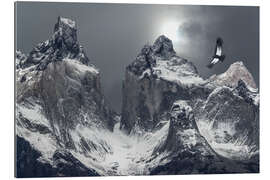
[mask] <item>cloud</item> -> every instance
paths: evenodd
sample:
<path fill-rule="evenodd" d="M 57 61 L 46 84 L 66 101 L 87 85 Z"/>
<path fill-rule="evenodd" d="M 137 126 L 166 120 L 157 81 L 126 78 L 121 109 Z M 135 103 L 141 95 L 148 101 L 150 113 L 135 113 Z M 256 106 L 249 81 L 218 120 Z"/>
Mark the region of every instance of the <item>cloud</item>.
<path fill-rule="evenodd" d="M 184 36 L 188 38 L 198 40 L 196 39 L 201 39 L 204 34 L 202 23 L 201 25 L 199 22 L 193 21 L 187 21 L 179 25 L 178 31 L 180 36 Z"/>

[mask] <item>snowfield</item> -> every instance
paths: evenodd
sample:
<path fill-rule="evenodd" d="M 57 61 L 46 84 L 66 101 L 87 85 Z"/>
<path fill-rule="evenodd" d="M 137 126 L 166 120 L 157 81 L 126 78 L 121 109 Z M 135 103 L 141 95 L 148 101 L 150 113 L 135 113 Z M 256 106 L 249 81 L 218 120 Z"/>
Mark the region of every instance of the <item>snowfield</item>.
<path fill-rule="evenodd" d="M 89 137 L 90 133 L 95 136 L 96 136 L 96 140 L 101 139 L 107 143 L 111 147 L 111 152 L 102 154 L 91 154 L 92 158 L 96 159 L 97 161 L 86 160 L 87 158 L 76 153 L 73 155 L 90 167 L 93 167 L 94 163 L 97 171 L 104 175 L 139 175 L 148 174 L 144 171 L 147 171 L 147 166 L 146 160 L 151 158 L 154 149 L 161 141 L 161 139 L 167 137 L 169 123 L 165 124 L 162 129 L 154 133 L 147 133 L 142 136 L 136 135 L 128 135 L 120 130 L 120 123 L 117 123 L 114 128 L 114 132 L 104 131 L 100 131 L 96 130 L 93 134 L 89 131 L 84 133 L 84 137 Z"/>
<path fill-rule="evenodd" d="M 129 136 L 120 130 L 120 123 L 117 123 L 114 128 L 113 133 L 107 130 L 94 128 L 88 128 L 84 126 L 78 125 L 76 129 L 70 133 L 74 142 L 75 142 L 77 151 L 71 150 L 71 153 L 79 160 L 89 168 L 93 168 L 101 175 L 139 175 L 146 174 L 147 166 L 154 166 L 146 163 L 146 160 L 151 158 L 154 148 L 166 138 L 168 131 L 169 123 L 164 121 L 162 129 L 152 133 L 146 133 L 142 135 L 134 134 Z M 33 148 L 42 153 L 42 157 L 38 160 L 52 163 L 52 156 L 57 149 L 61 148 L 57 143 L 53 135 L 48 132 L 43 134 L 37 131 L 30 130 L 22 125 L 17 125 L 17 134 L 29 141 Z M 35 105 L 26 107 L 19 105 L 17 107 L 17 112 L 20 113 L 23 118 L 29 119 L 31 124 L 35 124 L 42 125 L 51 130 L 48 120 L 40 114 L 40 106 L 35 104 Z M 89 142 L 90 150 L 86 152 L 83 152 L 81 146 L 81 139 L 82 137 Z M 19 124 L 24 124 L 19 121 Z"/>

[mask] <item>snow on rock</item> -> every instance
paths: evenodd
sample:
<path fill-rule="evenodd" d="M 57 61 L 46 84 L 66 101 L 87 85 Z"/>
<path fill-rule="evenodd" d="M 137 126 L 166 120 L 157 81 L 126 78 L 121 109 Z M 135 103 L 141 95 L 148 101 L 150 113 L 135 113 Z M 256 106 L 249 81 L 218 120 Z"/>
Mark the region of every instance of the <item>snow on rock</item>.
<path fill-rule="evenodd" d="M 22 51 L 18 50 L 16 50 L 16 57 L 15 61 L 16 69 L 21 68 L 22 64 L 24 64 L 27 58 L 27 57 Z"/>
<path fill-rule="evenodd" d="M 65 176 L 80 175 L 98 175 L 94 172 L 95 167 L 85 166 L 84 162 L 81 162 L 79 157 L 88 158 L 87 161 L 95 161 L 95 157 L 101 159 L 108 153 L 112 153 L 107 141 L 92 134 L 100 129 L 109 132 L 113 130 L 116 114 L 109 107 L 103 95 L 100 82 L 100 74 L 98 69 L 90 63 L 82 47 L 78 44 L 75 24 L 67 19 L 59 18 L 55 26 L 55 30 L 52 38 L 37 45 L 26 58 L 19 58 L 23 56 L 18 52 L 19 63 L 16 72 L 16 133 L 23 143 L 30 145 L 28 154 L 21 154 L 26 158 L 31 158 L 31 152 L 38 154 L 38 159 L 31 159 L 36 163 L 42 166 L 48 167 L 48 172 L 38 176 Z M 87 132 L 93 132 L 88 139 Z M 30 171 L 36 171 L 35 167 Z M 60 150 L 65 148 L 65 152 Z M 103 170 L 101 174 L 106 174 Z M 56 171 L 55 166 L 60 172 Z"/>
<path fill-rule="evenodd" d="M 203 84 L 206 82 L 198 75 L 197 75 L 193 68 L 186 64 L 181 65 L 181 61 L 183 61 L 182 59 L 176 58 L 171 59 L 173 60 L 167 61 L 161 61 L 163 60 L 157 61 L 157 64 L 154 68 L 153 66 L 154 74 L 158 76 L 156 77 L 162 79 L 172 82 L 175 82 L 180 85 L 184 85 L 189 86 Z"/>
<path fill-rule="evenodd" d="M 257 89 L 257 87 L 252 75 L 250 73 L 241 60 L 230 65 L 229 69 L 225 72 L 219 75 L 213 75 L 213 76 L 209 78 L 209 82 L 214 84 L 218 86 L 222 86 L 235 87 L 240 79 L 244 81 L 247 85 L 248 86 L 252 88 Z"/>
<path fill-rule="evenodd" d="M 75 28 L 76 24 L 75 21 L 72 20 L 67 18 L 61 17 L 59 17 L 59 21 L 58 19 L 59 23 L 63 23 L 66 24 L 72 28 Z"/>
<path fill-rule="evenodd" d="M 99 174 L 104 175 L 142 175 L 146 173 L 146 162 L 147 158 L 151 157 L 155 146 L 156 146 L 166 137 L 168 130 L 168 122 L 158 131 L 153 132 L 145 134 L 141 136 L 133 135 L 128 135 L 120 130 L 120 123 L 116 123 L 113 133 L 105 130 L 91 128 L 89 129 L 82 127 L 77 127 L 77 130 L 73 131 L 72 136 L 76 143 L 76 146 L 80 147 L 82 144 L 81 138 L 83 137 L 85 142 L 88 143 L 88 150 L 85 152 L 78 152 L 72 151 L 72 154 L 82 162 L 88 167 L 94 168 Z"/>
<path fill-rule="evenodd" d="M 73 59 L 78 61 L 86 65 L 91 65 L 91 64 L 83 49 L 83 47 L 79 45 L 77 38 L 77 31 L 75 23 L 76 22 L 69 19 L 61 17 L 58 17 L 58 20 L 54 28 L 54 32 L 51 38 L 45 41 L 40 43 L 35 47 L 33 49 L 29 54 L 26 60 L 20 64 L 23 69 L 30 66 L 36 65 L 35 69 L 40 71 L 45 69 L 51 62 L 60 61 L 66 58 Z"/>
<path fill-rule="evenodd" d="M 196 68 L 192 63 L 187 60 L 177 56 L 173 48 L 172 42 L 164 36 L 158 37 L 153 46 L 147 45 L 144 46 L 141 51 L 132 63 L 127 66 L 125 76 L 123 87 L 123 103 L 121 123 L 121 128 L 130 133 L 136 124 L 142 131 L 150 131 L 159 123 L 161 118 L 168 110 L 176 99 L 182 98 L 190 100 L 199 96 L 205 96 L 209 93 L 209 89 L 202 87 L 206 82 L 199 76 Z"/>
<path fill-rule="evenodd" d="M 238 164 L 223 158 L 216 153 L 209 144 L 205 138 L 201 135 L 196 123 L 193 111 L 191 106 L 189 106 L 187 101 L 179 100 L 174 103 L 171 109 L 170 114 L 170 121 L 168 134 L 166 140 L 156 146 L 154 150 L 151 158 L 149 158 L 147 166 L 146 166 L 150 174 L 188 174 L 226 172 L 244 172 L 245 170 Z"/>
<path fill-rule="evenodd" d="M 244 81 L 239 80 L 237 87 L 233 88 L 230 88 L 226 86 L 216 88 L 209 96 L 205 102 L 199 105 L 200 113 L 196 112 L 198 126 L 202 134 L 208 141 L 215 150 L 218 153 L 232 159 L 248 159 L 257 152 L 259 144 L 259 108 L 257 100 L 257 96 L 246 87 Z"/>
<path fill-rule="evenodd" d="M 77 71 L 80 75 L 80 73 L 84 73 L 89 72 L 96 74 L 99 74 L 99 70 L 95 67 L 92 65 L 93 66 L 88 66 L 84 64 L 83 64 L 80 62 L 73 59 L 65 58 L 62 60 L 65 61 L 69 66 L 73 66 L 76 72 Z"/>

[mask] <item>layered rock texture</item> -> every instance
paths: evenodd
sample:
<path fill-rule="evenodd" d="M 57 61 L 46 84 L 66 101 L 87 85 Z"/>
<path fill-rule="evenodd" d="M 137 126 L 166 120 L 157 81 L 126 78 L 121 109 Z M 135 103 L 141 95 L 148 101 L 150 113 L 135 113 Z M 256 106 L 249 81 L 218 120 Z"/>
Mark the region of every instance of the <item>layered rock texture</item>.
<path fill-rule="evenodd" d="M 77 40 L 77 30 L 75 22 L 67 18 L 59 17 L 55 26 L 53 35 L 50 39 L 37 45 L 27 56 L 20 51 L 16 51 L 16 177 L 85 176 L 175 174 L 236 173 L 254 173 L 259 171 L 259 91 L 250 73 L 242 62 L 234 62 L 225 73 L 214 75 L 207 79 L 201 77 L 193 63 L 178 56 L 173 47 L 172 41 L 163 35 L 157 38 L 153 45 L 145 45 L 131 64 L 127 66 L 123 84 L 123 104 L 121 116 L 112 111 L 104 97 L 100 80 L 100 72 L 91 62 Z"/>
<path fill-rule="evenodd" d="M 121 123 L 121 128 L 130 133 L 135 125 L 140 127 L 141 130 L 146 131 L 151 131 L 156 126 L 163 115 L 168 111 L 175 100 L 179 99 L 190 100 L 195 99 L 199 96 L 206 96 L 210 91 L 202 85 L 206 83 L 198 74 L 196 67 L 190 62 L 176 55 L 171 40 L 164 36 L 160 36 L 152 46 L 146 45 L 141 51 L 132 64 L 128 66 L 127 65 L 125 79 L 123 83 L 123 103 Z"/>
<path fill-rule="evenodd" d="M 87 154 L 94 146 L 96 151 L 107 151 L 111 148 L 105 143 L 96 145 L 89 138 L 82 135 L 83 130 L 96 127 L 112 131 L 115 123 L 115 114 L 108 106 L 105 101 L 100 84 L 100 74 L 98 69 L 92 65 L 84 52 L 82 47 L 77 42 L 76 26 L 74 21 L 65 18 L 59 17 L 57 22 L 51 39 L 41 43 L 31 51 L 28 57 L 17 51 L 16 68 L 16 135 L 22 139 L 21 141 L 28 141 L 36 147 L 41 153 L 40 157 L 45 159 L 51 167 L 61 158 L 68 156 L 65 160 L 66 164 L 74 163 L 75 158 L 69 153 L 64 153 L 56 159 L 55 158 L 58 149 L 66 149 Z M 26 174 L 22 171 L 18 171 L 17 176 L 35 176 L 37 172 L 34 170 Z M 44 173 L 39 176 L 56 176 L 54 170 L 49 171 L 53 173 Z M 78 171 L 77 175 L 92 175 L 86 167 L 85 172 L 81 174 Z M 63 172 L 59 172 L 59 175 L 69 176 L 70 170 Z M 16 167 L 26 168 L 20 160 Z M 31 151 L 29 146 L 29 158 L 32 159 Z M 22 152 L 18 146 L 18 155 Z M 92 174 L 98 174 L 93 171 Z"/>
<path fill-rule="evenodd" d="M 203 174 L 230 173 L 235 173 L 239 172 L 243 173 L 252 172 L 258 171 L 258 167 L 254 165 L 255 161 L 251 160 L 243 161 L 242 162 L 234 161 L 232 159 L 222 156 L 215 151 L 208 142 L 206 138 L 204 138 L 200 132 L 196 122 L 194 113 L 192 107 L 188 105 L 188 101 L 179 100 L 174 103 L 170 112 L 170 116 L 169 117 L 170 121 L 168 133 L 166 139 L 155 148 L 153 152 L 153 158 L 149 160 L 155 162 L 148 166 L 150 174 Z M 154 164 L 156 166 L 150 166 Z"/>
<path fill-rule="evenodd" d="M 159 36 L 152 46 L 148 45 L 144 46 L 140 53 L 136 58 L 126 69 L 126 75 L 123 84 L 123 105 L 121 121 L 121 127 L 127 134 L 142 134 L 156 131 L 165 122 L 169 120 L 169 128 L 167 138 L 161 138 L 163 143 L 159 144 L 156 148 L 155 157 L 151 159 L 152 165 L 149 165 L 151 174 L 171 174 L 199 173 L 254 172 L 258 172 L 259 128 L 259 97 L 258 90 L 252 76 L 242 62 L 236 62 L 231 65 L 226 72 L 219 75 L 214 75 L 207 79 L 203 79 L 198 73 L 195 66 L 190 62 L 176 55 L 171 40 L 163 36 Z M 241 161 L 253 165 L 250 169 L 233 161 Z M 158 165 L 155 169 L 151 166 L 156 163 L 164 165 Z M 175 107 L 178 111 L 174 112 Z"/>

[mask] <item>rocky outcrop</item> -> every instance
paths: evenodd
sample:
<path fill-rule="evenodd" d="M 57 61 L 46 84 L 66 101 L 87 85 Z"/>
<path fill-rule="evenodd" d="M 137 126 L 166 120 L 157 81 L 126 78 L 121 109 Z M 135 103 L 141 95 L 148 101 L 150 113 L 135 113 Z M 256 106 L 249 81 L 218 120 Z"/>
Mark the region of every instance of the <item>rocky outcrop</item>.
<path fill-rule="evenodd" d="M 27 58 L 27 57 L 22 51 L 18 50 L 16 50 L 15 55 L 15 61 L 16 69 L 21 68 L 25 62 Z"/>
<path fill-rule="evenodd" d="M 244 148 L 248 149 L 248 153 L 252 154 L 257 152 L 259 148 L 259 115 L 258 92 L 253 92 L 249 90 L 243 80 L 239 80 L 238 85 L 234 88 L 230 88 L 226 86 L 218 87 L 212 92 L 204 103 L 197 105 L 200 107 L 194 107 L 201 110 L 201 112 L 196 114 L 197 116 L 197 120 L 203 133 L 207 137 L 210 142 L 214 142 L 218 144 L 229 144 L 241 146 Z M 249 156 L 241 158 L 251 158 Z"/>
<path fill-rule="evenodd" d="M 96 170 L 90 169 L 85 166 L 70 153 L 66 151 L 62 150 L 62 151 L 58 150 L 54 152 L 53 159 L 53 164 L 49 163 L 42 160 L 42 154 L 38 151 L 33 148 L 28 141 L 21 137 L 17 136 L 16 139 L 16 167 L 16 177 L 20 178 L 35 177 L 44 177 L 67 176 L 99 176 Z"/>
<path fill-rule="evenodd" d="M 21 80 L 17 84 L 17 102 L 19 103 L 25 101 L 29 98 L 36 98 L 40 100 L 44 109 L 44 112 L 47 118 L 53 120 L 52 124 L 58 124 L 60 128 L 64 126 L 61 120 L 65 121 L 67 128 L 74 128 L 77 122 L 83 123 L 88 121 L 85 117 L 89 117 L 95 115 L 106 121 L 104 123 L 111 131 L 113 127 L 112 113 L 114 113 L 109 109 L 104 99 L 100 83 L 100 72 L 89 61 L 84 52 L 79 50 L 79 45 L 77 41 L 77 38 L 75 22 L 69 19 L 59 17 L 55 27 L 53 36 L 50 40 L 40 44 L 31 52 L 23 66 L 24 67 L 17 71 L 17 80 Z M 76 49 L 78 46 L 78 52 Z"/>
<path fill-rule="evenodd" d="M 147 45 L 144 47 L 136 58 L 126 69 L 125 79 L 123 83 L 123 103 L 121 123 L 121 127 L 128 133 L 145 132 L 152 132 L 159 128 L 160 124 L 165 121 L 169 115 L 170 123 L 167 139 L 162 143 L 156 147 L 150 160 L 150 173 L 155 174 L 210 173 L 241 172 L 258 172 L 259 126 L 259 99 L 258 90 L 252 76 L 242 62 L 236 62 L 230 66 L 227 71 L 219 75 L 215 75 L 207 79 L 203 79 L 199 76 L 195 66 L 190 62 L 176 55 L 171 42 L 165 36 L 161 36 L 155 42 L 153 46 Z M 154 163 L 163 165 L 152 167 Z M 244 166 L 252 166 L 251 170 Z M 240 164 L 234 160 L 240 161 Z M 177 108 L 176 112 L 172 111 Z"/>
<path fill-rule="evenodd" d="M 159 146 L 157 151 L 160 153 L 166 151 L 168 151 L 172 153 L 179 153 L 179 149 L 181 151 L 196 151 L 196 148 L 194 149 L 192 148 L 196 147 L 201 146 L 201 148 L 198 148 L 202 150 L 199 152 L 205 155 L 211 155 L 213 156 L 217 154 L 211 149 L 206 140 L 200 135 L 191 106 L 189 106 L 187 102 L 182 100 L 180 100 L 175 102 L 172 106 L 170 113 L 170 122 L 168 135 L 166 141 L 160 147 Z"/>
<path fill-rule="evenodd" d="M 51 39 L 40 44 L 31 51 L 28 57 L 17 51 L 16 88 L 16 133 L 18 137 L 30 143 L 32 150 L 39 153 L 39 157 L 48 161 L 48 166 L 55 166 L 54 162 L 59 162 L 59 167 L 57 173 L 67 176 L 92 175 L 88 173 L 79 174 L 82 165 L 78 165 L 78 161 L 69 151 L 89 156 L 89 153 L 103 149 L 104 153 L 109 153 L 110 146 L 104 143 L 92 142 L 90 137 L 81 137 L 82 130 L 92 131 L 92 129 L 99 129 L 112 131 L 114 126 L 116 114 L 109 108 L 108 104 L 105 100 L 101 87 L 100 78 L 100 72 L 89 60 L 79 44 L 77 38 L 75 22 L 65 18 L 59 17 L 54 29 L 54 33 Z M 55 153 L 60 149 L 65 149 L 68 151 L 56 154 L 61 156 L 60 160 Z M 25 157 L 34 161 L 35 157 Z M 59 176 L 52 171 L 52 176 Z M 69 158 L 70 162 L 62 157 Z M 68 163 L 61 164 L 63 160 Z M 54 158 L 56 161 L 49 161 Z M 24 156 L 30 155 L 32 154 L 29 153 Z M 76 164 L 70 165 L 71 162 Z M 36 162 L 39 164 L 44 162 Z M 39 175 L 43 176 L 43 172 Z"/>
<path fill-rule="evenodd" d="M 26 61 L 20 66 L 24 67 L 28 67 L 32 65 L 37 65 L 35 69 L 40 70 L 46 69 L 47 65 L 52 62 L 60 61 L 65 58 L 74 59 L 86 65 L 91 65 L 89 60 L 84 51 L 82 46 L 80 46 L 77 40 L 77 30 L 75 21 L 62 17 L 58 17 L 58 20 L 54 28 L 54 33 L 50 39 L 37 45 L 29 54 Z"/>
<path fill-rule="evenodd" d="M 178 57 L 175 53 L 171 40 L 164 36 L 160 36 L 152 46 L 146 45 L 141 51 L 134 61 L 126 68 L 125 79 L 123 83 L 123 103 L 121 123 L 121 128 L 130 133 L 135 125 L 138 125 L 143 131 L 151 131 L 159 122 L 162 115 L 169 110 L 169 108 L 176 99 L 180 99 L 191 100 L 197 97 L 202 97 L 206 98 L 210 91 L 207 87 L 203 87 L 204 81 L 198 74 L 196 67 L 190 62 L 185 59 Z"/>
<path fill-rule="evenodd" d="M 160 174 L 204 174 L 219 173 L 252 172 L 258 172 L 257 166 L 252 166 L 255 162 L 236 162 L 221 156 L 216 153 L 212 148 L 204 137 L 200 133 L 196 123 L 193 111 L 186 101 L 180 100 L 174 103 L 171 109 L 170 114 L 170 123 L 169 128 L 168 135 L 165 141 L 157 146 L 153 152 L 153 157 L 148 161 L 154 161 L 156 165 L 152 167 L 148 167 L 151 174 L 155 175 Z"/>

